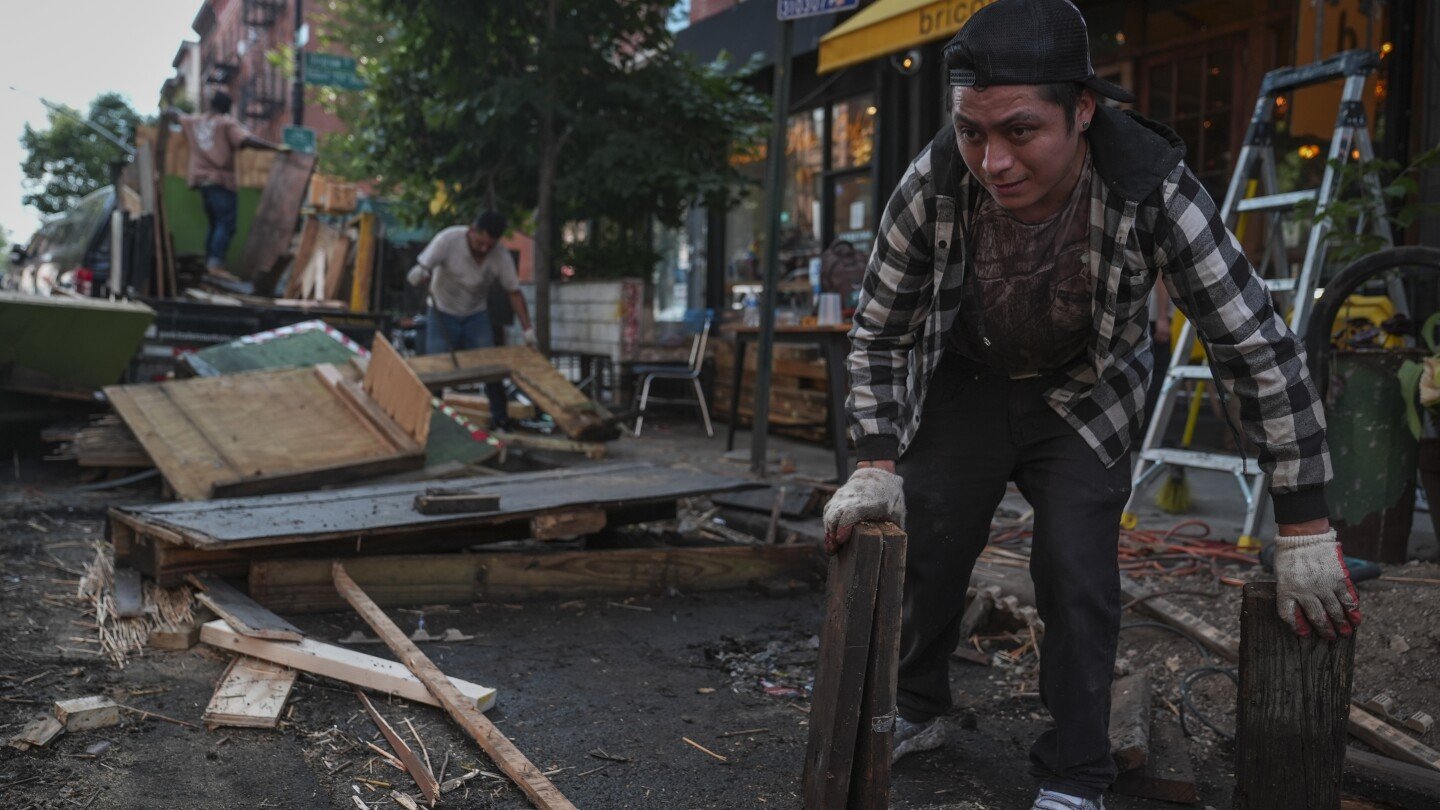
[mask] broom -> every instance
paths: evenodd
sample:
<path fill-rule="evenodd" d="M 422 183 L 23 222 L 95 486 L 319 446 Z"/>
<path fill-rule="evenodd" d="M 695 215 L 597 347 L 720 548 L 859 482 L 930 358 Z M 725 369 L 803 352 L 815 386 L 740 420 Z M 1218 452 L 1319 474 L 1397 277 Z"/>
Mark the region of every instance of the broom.
<path fill-rule="evenodd" d="M 1191 493 L 1186 477 L 1185 468 L 1171 464 L 1169 468 L 1169 475 L 1156 494 L 1155 503 L 1158 508 L 1167 513 L 1176 514 L 1187 512 L 1191 506 Z M 1205 385 L 1204 381 L 1197 381 L 1192 396 L 1180 447 L 1187 449 L 1191 446 L 1196 428 L 1201 404 L 1204 398 Z"/>

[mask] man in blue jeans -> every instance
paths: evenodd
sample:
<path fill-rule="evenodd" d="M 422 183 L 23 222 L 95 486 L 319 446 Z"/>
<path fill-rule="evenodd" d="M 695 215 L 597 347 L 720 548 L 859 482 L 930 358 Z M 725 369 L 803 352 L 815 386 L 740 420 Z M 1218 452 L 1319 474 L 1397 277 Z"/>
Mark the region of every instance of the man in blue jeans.
<path fill-rule="evenodd" d="M 493 286 L 497 284 L 506 292 L 510 307 L 520 320 L 527 344 L 534 345 L 535 337 L 524 298 L 520 291 L 516 268 L 508 250 L 497 244 L 507 227 L 506 219 L 494 211 L 483 212 L 470 226 L 454 226 L 440 231 L 420 255 L 406 278 L 414 286 L 429 284 L 425 353 L 434 354 L 495 346 L 487 300 Z M 509 426 L 503 383 L 485 384 L 491 412 L 491 430 L 500 430 Z"/>
<path fill-rule="evenodd" d="M 257 137 L 231 116 L 232 98 L 223 91 L 217 91 L 212 95 L 207 112 L 199 115 L 185 115 L 167 109 L 167 118 L 178 118 L 189 146 L 187 181 L 189 187 L 200 191 L 209 225 L 205 242 L 207 273 L 227 275 L 225 268 L 227 254 L 236 230 L 238 203 L 235 169 L 235 156 L 239 149 L 246 146 L 282 151 L 285 147 Z"/>

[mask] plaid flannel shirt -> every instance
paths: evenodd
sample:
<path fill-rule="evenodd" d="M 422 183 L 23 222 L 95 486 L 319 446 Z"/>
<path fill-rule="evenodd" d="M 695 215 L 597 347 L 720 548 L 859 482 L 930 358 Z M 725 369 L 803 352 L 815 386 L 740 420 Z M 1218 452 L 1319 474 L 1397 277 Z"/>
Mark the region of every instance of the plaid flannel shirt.
<path fill-rule="evenodd" d="M 1085 353 L 1062 372 L 1063 382 L 1047 391 L 1048 404 L 1080 434 L 1108 467 L 1126 459 L 1139 436 L 1153 360 L 1147 301 L 1156 278 L 1163 280 L 1179 310 L 1195 324 L 1219 382 L 1237 401 L 1245 435 L 1258 447 L 1259 466 L 1270 475 L 1277 523 L 1296 523 L 1328 515 L 1323 491 L 1331 476 L 1322 403 L 1309 377 L 1303 346 L 1273 307 L 1270 293 L 1221 219 L 1213 199 L 1179 158 L 1184 155 L 1172 133 L 1137 116 L 1101 108 L 1090 134 L 1095 170 L 1091 194 L 1088 261 L 1094 285 L 1094 336 Z M 953 136 L 944 132 L 911 163 L 884 212 L 851 331 L 849 418 L 860 459 L 895 459 L 904 453 L 918 431 L 927 385 L 945 350 L 945 335 L 958 313 L 967 253 L 964 243 L 968 207 L 959 204 L 978 190 L 957 155 L 931 160 L 936 149 L 954 150 Z M 936 177 L 936 166 L 948 166 L 949 181 Z"/>

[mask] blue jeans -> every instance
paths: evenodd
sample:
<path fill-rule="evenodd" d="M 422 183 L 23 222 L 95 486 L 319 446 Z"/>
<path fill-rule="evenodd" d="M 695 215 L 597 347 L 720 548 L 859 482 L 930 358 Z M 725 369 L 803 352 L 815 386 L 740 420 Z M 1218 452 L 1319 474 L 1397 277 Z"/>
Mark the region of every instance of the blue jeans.
<path fill-rule="evenodd" d="M 428 308 L 425 333 L 425 354 L 438 354 L 468 349 L 493 347 L 495 343 L 488 312 L 482 311 L 466 316 L 456 316 L 441 312 L 432 306 Z M 499 429 L 508 425 L 508 417 L 504 385 L 500 382 L 485 383 L 485 389 L 491 413 L 491 430 Z"/>
<path fill-rule="evenodd" d="M 237 227 L 238 203 L 238 192 L 213 183 L 200 188 L 209 225 L 206 238 L 206 268 L 225 267 L 226 257 Z"/>

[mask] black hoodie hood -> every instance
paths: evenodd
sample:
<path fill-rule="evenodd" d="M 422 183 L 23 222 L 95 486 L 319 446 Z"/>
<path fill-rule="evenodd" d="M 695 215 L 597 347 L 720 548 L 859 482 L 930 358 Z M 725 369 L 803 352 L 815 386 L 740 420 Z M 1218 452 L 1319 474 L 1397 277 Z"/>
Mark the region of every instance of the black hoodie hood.
<path fill-rule="evenodd" d="M 1185 157 L 1185 144 L 1171 128 L 1131 112 L 1102 105 L 1097 107 L 1088 133 L 1094 169 L 1108 188 L 1130 201 L 1139 202 L 1152 194 Z"/>

